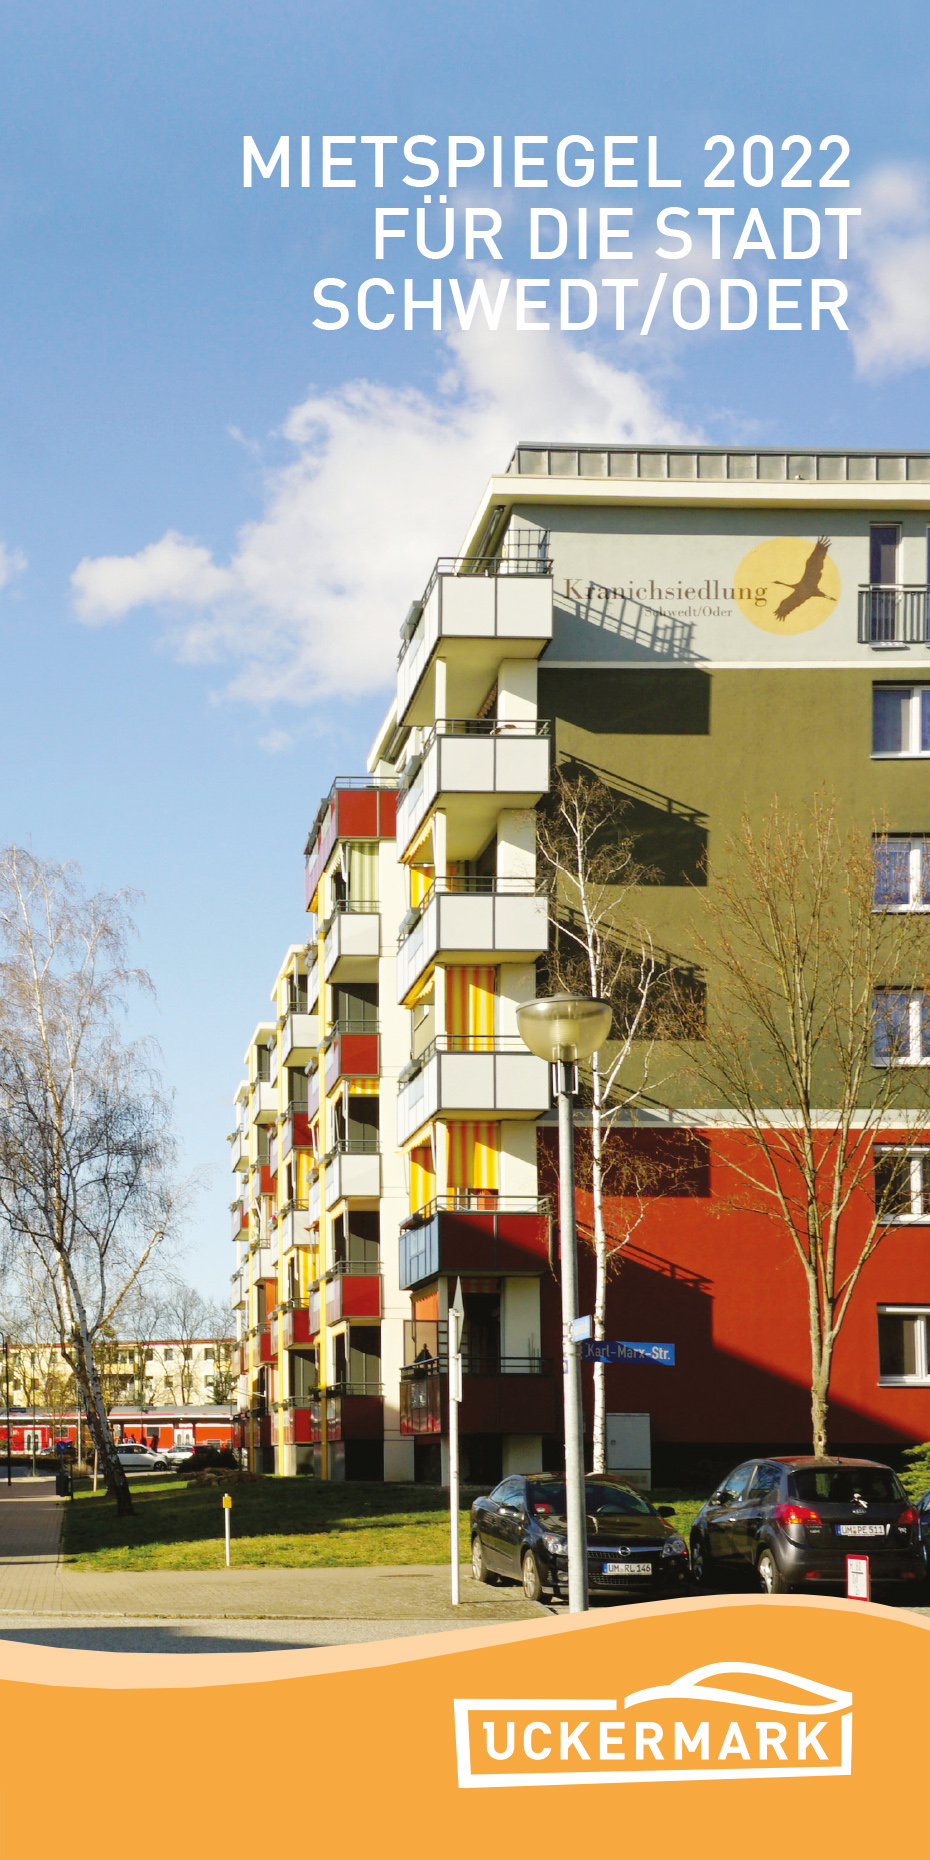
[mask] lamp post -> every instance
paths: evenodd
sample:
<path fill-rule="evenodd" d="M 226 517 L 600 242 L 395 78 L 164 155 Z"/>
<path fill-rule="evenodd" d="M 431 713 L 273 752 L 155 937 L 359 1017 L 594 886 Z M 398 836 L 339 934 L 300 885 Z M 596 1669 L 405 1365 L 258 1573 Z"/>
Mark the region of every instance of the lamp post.
<path fill-rule="evenodd" d="M 573 1101 L 577 1088 L 577 1062 L 592 1056 L 606 1042 L 613 1013 L 609 1003 L 585 997 L 559 994 L 525 1004 L 516 1011 L 520 1035 L 531 1051 L 551 1064 L 558 1105 L 559 1139 L 559 1194 L 562 1316 L 563 1323 L 566 1508 L 568 1555 L 569 1610 L 572 1614 L 587 1611 L 588 1601 L 580 1349 L 573 1331 L 578 1312 L 573 1131 Z"/>

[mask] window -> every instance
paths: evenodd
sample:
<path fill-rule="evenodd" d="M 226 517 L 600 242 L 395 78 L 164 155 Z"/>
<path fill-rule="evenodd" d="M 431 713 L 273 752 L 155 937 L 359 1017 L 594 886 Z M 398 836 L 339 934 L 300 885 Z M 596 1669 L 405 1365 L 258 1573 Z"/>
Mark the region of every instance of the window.
<path fill-rule="evenodd" d="M 873 868 L 874 878 L 873 909 L 883 911 L 913 911 L 930 909 L 930 837 L 877 836 L 873 840 Z"/>
<path fill-rule="evenodd" d="M 768 1501 L 773 1495 L 778 1493 L 781 1484 L 782 1472 L 779 1467 L 771 1465 L 762 1465 L 757 1468 L 747 1494 L 752 1500 L 760 1503 Z"/>
<path fill-rule="evenodd" d="M 873 643 L 893 643 L 899 638 L 899 628 L 898 554 L 899 534 L 898 526 L 872 525 L 870 532 L 870 637 Z"/>
<path fill-rule="evenodd" d="M 729 1500 L 741 1500 L 744 1496 L 755 1469 L 756 1462 L 749 1462 L 743 1464 L 734 1470 L 727 1478 L 723 1488 Z"/>
<path fill-rule="evenodd" d="M 894 586 L 897 580 L 897 555 L 899 539 L 898 526 L 872 525 L 870 531 L 870 583 L 874 586 L 885 587 Z"/>
<path fill-rule="evenodd" d="M 922 992 L 899 989 L 877 990 L 873 997 L 873 1064 L 878 1065 L 916 1065 L 930 1062 L 930 997 Z"/>
<path fill-rule="evenodd" d="M 879 1381 L 897 1384 L 930 1383 L 930 1307 L 878 1307 Z"/>
<path fill-rule="evenodd" d="M 873 729 L 872 752 L 874 756 L 893 756 L 912 757 L 930 755 L 930 686 L 881 684 L 873 686 Z"/>
<path fill-rule="evenodd" d="M 875 1151 L 875 1208 L 883 1220 L 898 1222 L 930 1220 L 930 1148 L 911 1150 L 890 1148 Z"/>
<path fill-rule="evenodd" d="M 165 1348 L 163 1355 L 163 1359 L 165 1363 L 173 1362 L 173 1349 Z"/>

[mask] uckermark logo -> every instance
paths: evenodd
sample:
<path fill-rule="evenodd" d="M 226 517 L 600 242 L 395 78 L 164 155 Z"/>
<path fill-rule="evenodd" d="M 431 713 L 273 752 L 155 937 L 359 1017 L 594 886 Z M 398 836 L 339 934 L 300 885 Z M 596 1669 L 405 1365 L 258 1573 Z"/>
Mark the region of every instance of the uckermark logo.
<path fill-rule="evenodd" d="M 598 1783 L 833 1777 L 851 1775 L 852 1694 L 773 1667 L 733 1661 L 702 1666 L 667 1684 L 632 1692 L 624 1698 L 620 1717 L 616 1698 L 459 1699 L 454 1704 L 459 1787 L 463 1789 L 593 1784 Z"/>

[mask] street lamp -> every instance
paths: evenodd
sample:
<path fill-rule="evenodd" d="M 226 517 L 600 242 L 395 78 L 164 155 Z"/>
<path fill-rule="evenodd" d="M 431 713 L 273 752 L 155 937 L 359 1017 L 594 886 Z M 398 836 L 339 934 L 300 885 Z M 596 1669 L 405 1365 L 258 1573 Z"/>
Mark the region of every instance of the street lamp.
<path fill-rule="evenodd" d="M 562 1315 L 563 1320 L 565 1457 L 569 1600 L 570 1613 L 586 1612 L 588 1605 L 586 1522 L 580 1355 L 574 1328 L 577 1315 L 577 1265 L 573 1133 L 573 1101 L 577 1088 L 577 1061 L 591 1057 L 607 1041 L 613 1013 L 609 1002 L 559 993 L 524 1005 L 517 1010 L 518 1029 L 529 1050 L 551 1064 L 558 1105 L 559 1137 L 559 1193 Z"/>

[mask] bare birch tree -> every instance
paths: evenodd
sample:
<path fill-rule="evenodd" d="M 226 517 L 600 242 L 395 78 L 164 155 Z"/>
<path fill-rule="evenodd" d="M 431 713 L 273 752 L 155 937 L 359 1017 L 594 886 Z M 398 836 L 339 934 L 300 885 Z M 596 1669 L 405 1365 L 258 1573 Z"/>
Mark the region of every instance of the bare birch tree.
<path fill-rule="evenodd" d="M 0 1226 L 11 1256 L 32 1249 L 45 1274 L 56 1340 L 78 1384 L 106 1482 L 121 1514 L 133 1511 L 129 1488 L 118 1460 L 94 1357 L 94 1340 L 106 1332 L 127 1295 L 171 1234 L 178 1214 L 178 1196 L 170 1181 L 173 1152 L 167 1109 L 145 1045 L 125 1043 L 119 1023 L 131 990 L 151 984 L 127 959 L 132 927 L 130 894 L 88 896 L 73 865 L 57 865 L 13 846 L 0 854 Z"/>
<path fill-rule="evenodd" d="M 739 1183 L 731 1204 L 768 1215 L 787 1237 L 803 1277 L 810 1336 L 812 1442 L 816 1455 L 827 1451 L 830 1382 L 836 1343 L 864 1268 L 902 1207 L 902 1166 L 909 1147 L 927 1143 L 930 1124 L 930 1011 L 927 919 L 909 908 L 913 888 L 895 883 L 896 851 L 903 842 L 840 829 L 833 799 L 819 795 L 802 818 L 773 803 L 761 821 L 745 815 L 703 897 L 699 946 L 707 965 L 708 1015 L 690 1050 L 707 1104 L 721 1110 L 747 1141 L 730 1147 L 729 1167 Z M 888 1160 L 876 1163 L 875 1144 L 891 1141 Z"/>
<path fill-rule="evenodd" d="M 648 1158 L 629 1145 L 610 1149 L 609 1138 L 645 1090 L 661 970 L 649 933 L 630 910 L 632 890 L 650 880 L 653 874 L 637 861 L 633 837 L 627 827 L 625 798 L 585 768 L 560 770 L 537 818 L 537 851 L 541 874 L 554 893 L 554 936 L 548 964 L 553 987 L 610 1001 L 614 1012 L 609 1046 L 590 1062 L 590 1118 L 589 1157 L 595 1263 L 594 1337 L 604 1339 L 609 1267 L 628 1234 L 609 1233 L 605 1210 L 608 1172 L 613 1172 L 612 1191 L 626 1198 L 633 1212 L 629 1231 L 642 1217 L 642 1195 L 648 1191 L 651 1166 Z M 606 1462 L 606 1364 L 594 1363 L 593 1470 L 604 1471 Z"/>

